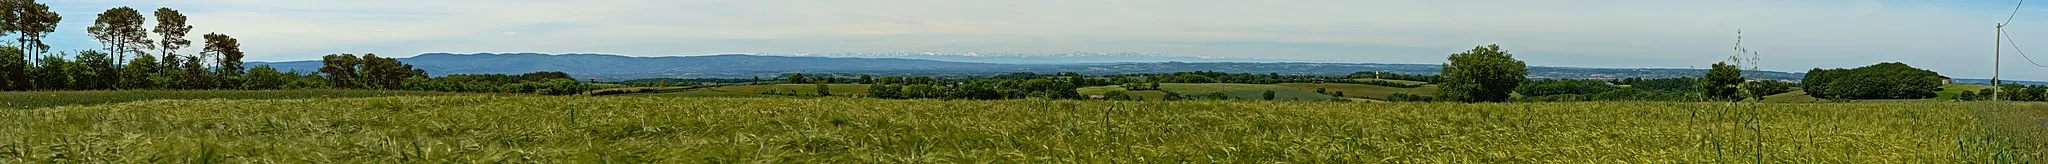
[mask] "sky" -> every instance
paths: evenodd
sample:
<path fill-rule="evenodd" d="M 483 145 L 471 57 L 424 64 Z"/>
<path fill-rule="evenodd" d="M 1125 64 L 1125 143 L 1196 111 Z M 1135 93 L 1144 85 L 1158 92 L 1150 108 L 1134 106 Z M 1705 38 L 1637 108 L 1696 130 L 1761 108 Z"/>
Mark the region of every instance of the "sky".
<path fill-rule="evenodd" d="M 2033 61 L 2048 64 L 2048 0 L 2022 6 L 2014 15 L 2016 0 L 1953 1 L 1943 0 L 1784 1 L 1772 0 L 1569 0 L 1547 1 L 1507 0 L 1304 0 L 1282 1 L 1203 0 L 500 0 L 43 0 L 66 18 L 47 41 L 57 50 L 80 50 L 100 48 L 84 31 L 98 12 L 125 5 L 148 13 L 160 7 L 176 8 L 188 16 L 196 43 L 204 33 L 221 33 L 238 37 L 250 61 L 314 60 L 325 54 L 346 53 L 401 57 L 430 52 L 469 53 L 499 52 L 600 53 L 640 56 L 678 56 L 742 53 L 788 54 L 933 52 L 940 53 L 1048 53 L 1089 52 L 1306 60 L 1310 61 L 1441 64 L 1447 55 L 1494 43 L 1531 65 L 1616 68 L 1702 68 L 1733 55 L 1738 29 L 1745 48 L 1757 52 L 1757 67 L 1765 70 L 1799 72 L 1814 68 L 1851 68 L 1883 62 L 1900 62 L 1959 78 L 1991 78 L 1996 24 L 2014 14 L 2006 30 L 2013 42 L 2003 46 L 2003 78 L 2048 81 L 2048 68 L 2029 63 L 2014 51 L 2036 50 Z"/>

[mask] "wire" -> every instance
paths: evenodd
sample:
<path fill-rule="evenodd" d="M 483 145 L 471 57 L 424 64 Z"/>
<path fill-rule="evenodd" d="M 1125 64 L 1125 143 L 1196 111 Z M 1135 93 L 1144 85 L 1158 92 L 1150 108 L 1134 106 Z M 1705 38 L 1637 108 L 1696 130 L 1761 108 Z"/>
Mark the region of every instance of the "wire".
<path fill-rule="evenodd" d="M 2005 33 L 2006 32 L 1999 28 L 1999 33 L 2004 37 L 2008 44 L 2012 45 L 2013 49 L 2025 59 L 2030 63 L 2038 67 L 2048 68 L 2048 65 L 2044 65 L 2036 62 L 2025 54 L 2023 50 L 2022 51 L 2018 45 L 2011 39 L 2010 35 Z"/>
<path fill-rule="evenodd" d="M 2008 23 L 2015 17 L 2017 12 L 2024 3 L 2025 0 L 2020 0 L 2018 4 L 2015 5 L 2015 8 L 2011 14 L 2009 14 L 2008 21 L 2007 19 L 2004 23 L 2000 23 L 2003 24 Z"/>

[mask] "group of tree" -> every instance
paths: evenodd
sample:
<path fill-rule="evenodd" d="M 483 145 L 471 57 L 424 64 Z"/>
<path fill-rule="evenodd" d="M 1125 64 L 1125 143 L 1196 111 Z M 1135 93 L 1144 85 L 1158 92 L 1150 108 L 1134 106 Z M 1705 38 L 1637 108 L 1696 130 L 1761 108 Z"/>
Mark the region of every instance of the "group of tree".
<path fill-rule="evenodd" d="M 1916 68 L 1900 63 L 1887 62 L 1853 69 L 1822 69 L 1818 68 L 1808 71 L 1800 86 L 1810 95 L 1817 98 L 1830 99 L 1918 99 L 1935 97 L 1942 84 L 1939 75 L 1935 72 Z"/>
<path fill-rule="evenodd" d="M 181 12 L 168 8 L 159 8 L 152 14 L 157 18 L 153 28 L 144 27 L 148 18 L 135 9 L 127 7 L 115 7 L 98 14 L 92 25 L 86 28 L 87 34 L 102 44 L 102 49 L 92 50 L 50 52 L 51 47 L 41 40 L 56 29 L 63 16 L 50 11 L 48 6 L 32 0 L 0 1 L 0 35 L 16 35 L 15 45 L 0 46 L 0 90 L 114 90 L 137 89 L 279 89 L 283 84 L 271 85 L 284 73 L 268 74 L 264 77 L 254 77 L 246 75 L 241 61 L 245 54 L 240 50 L 239 40 L 227 35 L 214 33 L 204 35 L 201 53 L 181 55 L 178 51 L 193 43 L 185 37 L 192 29 Z M 154 50 L 158 54 L 150 54 L 149 50 Z"/>
<path fill-rule="evenodd" d="M 527 93 L 549 95 L 565 95 L 576 94 L 598 89 L 596 86 L 579 82 L 565 72 L 535 72 L 518 75 L 496 74 L 452 74 L 439 77 L 426 77 L 422 75 L 408 78 L 403 81 L 403 89 L 410 90 L 460 92 L 515 93 Z"/>
<path fill-rule="evenodd" d="M 1059 99 L 1078 99 L 1085 98 L 1077 92 L 1078 88 L 1088 85 L 1088 77 L 1077 74 L 1068 74 L 1068 76 L 1046 76 L 1029 79 L 995 78 L 968 79 L 955 83 L 942 83 L 931 77 L 913 77 L 909 78 L 895 77 L 882 77 L 878 79 L 870 86 L 868 96 L 876 98 L 895 99 L 973 99 L 982 100 L 1032 98 Z"/>
<path fill-rule="evenodd" d="M 2005 101 L 2048 101 L 2048 85 L 2033 85 L 2011 84 L 2005 84 L 1992 88 L 1988 88 L 1972 91 L 1963 91 L 1955 97 L 1959 100 L 1970 101 L 1984 101 L 1989 100 L 1993 97 L 1995 92 L 1998 100 Z"/>

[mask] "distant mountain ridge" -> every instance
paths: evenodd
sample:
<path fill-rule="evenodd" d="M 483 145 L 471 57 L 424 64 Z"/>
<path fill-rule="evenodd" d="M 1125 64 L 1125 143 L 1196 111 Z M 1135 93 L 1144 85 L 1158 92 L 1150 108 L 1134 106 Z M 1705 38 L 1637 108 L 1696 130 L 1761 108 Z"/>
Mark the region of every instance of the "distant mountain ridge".
<path fill-rule="evenodd" d="M 479 53 L 475 54 L 427 53 L 399 60 L 425 70 L 431 75 L 500 73 L 514 74 L 544 71 L 562 71 L 583 79 L 612 80 L 624 80 L 648 78 L 746 78 L 757 77 L 772 78 L 788 73 L 827 74 L 866 74 L 892 76 L 986 76 L 1018 72 L 1052 73 L 1069 72 L 1092 74 L 1169 73 L 1175 72 L 1210 71 L 1237 73 L 1266 73 L 1328 75 L 1341 75 L 1359 72 L 1381 72 L 1407 74 L 1436 74 L 1442 67 L 1436 64 L 1317 63 L 1297 62 L 1137 62 L 1058 64 L 962 62 L 925 59 L 862 57 L 782 56 L 734 54 L 691 56 L 640 57 L 604 54 Z M 1704 74 L 1704 69 L 1652 68 L 1592 68 L 1533 66 L 1529 68 L 1530 78 L 1594 79 L 1696 77 Z M 268 64 L 281 70 L 315 71 L 322 66 L 320 60 L 280 62 L 248 62 L 249 66 Z M 1805 74 L 1770 71 L 1750 71 L 1744 75 L 1778 80 L 1800 80 Z"/>
<path fill-rule="evenodd" d="M 1025 64 L 1092 64 L 1115 63 L 1145 63 L 1168 62 L 1306 62 L 1302 60 L 1222 57 L 1176 56 L 1157 54 L 1131 53 L 1088 53 L 1084 52 L 1036 54 L 1007 53 L 906 53 L 842 53 L 820 54 L 764 54 L 779 56 L 836 57 L 871 58 L 889 58 L 918 59 L 944 61 L 986 63 Z"/>

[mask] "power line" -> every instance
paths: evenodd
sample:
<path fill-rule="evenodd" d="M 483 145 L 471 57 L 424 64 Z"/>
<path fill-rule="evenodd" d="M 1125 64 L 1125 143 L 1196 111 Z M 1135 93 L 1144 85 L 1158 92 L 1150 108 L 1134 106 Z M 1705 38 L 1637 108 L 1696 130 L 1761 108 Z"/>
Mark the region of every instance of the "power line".
<path fill-rule="evenodd" d="M 2034 61 L 2029 56 L 2025 55 L 2024 51 L 2011 39 L 2010 35 L 2001 29 L 1999 29 L 1999 33 L 2004 37 L 2008 44 L 2010 44 L 2016 52 L 2030 63 L 2038 67 L 2048 68 L 2048 65 L 2044 65 Z"/>
<path fill-rule="evenodd" d="M 2008 21 L 2007 19 L 2004 23 L 2000 23 L 2003 24 L 2008 23 L 2015 17 L 2017 12 L 2024 3 L 2025 0 L 2020 0 L 2018 4 L 2015 5 L 2015 8 L 2011 14 L 2009 14 Z"/>

